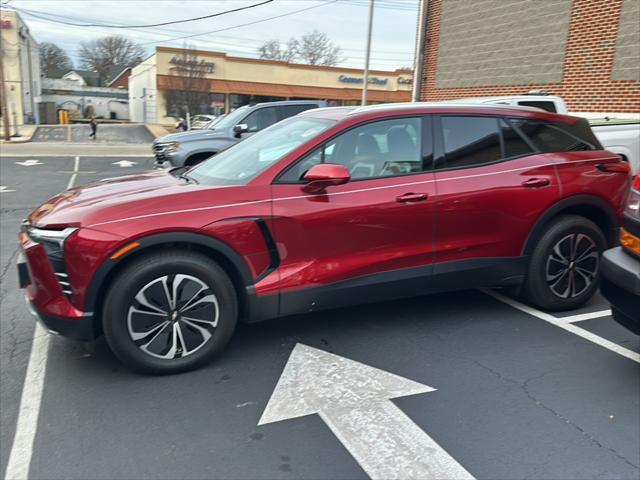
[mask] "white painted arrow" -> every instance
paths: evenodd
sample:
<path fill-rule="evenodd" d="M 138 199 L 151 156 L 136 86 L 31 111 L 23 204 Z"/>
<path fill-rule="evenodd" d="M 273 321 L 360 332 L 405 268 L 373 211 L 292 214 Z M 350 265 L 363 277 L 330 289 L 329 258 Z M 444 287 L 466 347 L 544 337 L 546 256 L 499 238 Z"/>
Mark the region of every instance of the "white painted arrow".
<path fill-rule="evenodd" d="M 137 162 L 130 161 L 124 160 L 120 160 L 122 161 L 114 162 L 113 163 L 114 165 L 118 165 L 121 167 L 130 167 L 137 164 Z"/>
<path fill-rule="evenodd" d="M 44 164 L 37 159 L 30 159 L 20 162 L 15 162 L 16 164 L 24 166 L 30 166 L 40 165 Z"/>
<path fill-rule="evenodd" d="M 8 187 L 6 186 L 0 186 L 0 193 L 4 193 L 15 192 L 15 190 L 8 189 Z"/>
<path fill-rule="evenodd" d="M 369 366 L 301 344 L 297 344 L 290 357 L 258 424 L 266 424 L 317 413 L 370 477 L 374 479 L 408 479 L 467 480 L 475 478 L 396 406 L 389 399 L 422 393 L 433 392 L 433 388 Z"/>

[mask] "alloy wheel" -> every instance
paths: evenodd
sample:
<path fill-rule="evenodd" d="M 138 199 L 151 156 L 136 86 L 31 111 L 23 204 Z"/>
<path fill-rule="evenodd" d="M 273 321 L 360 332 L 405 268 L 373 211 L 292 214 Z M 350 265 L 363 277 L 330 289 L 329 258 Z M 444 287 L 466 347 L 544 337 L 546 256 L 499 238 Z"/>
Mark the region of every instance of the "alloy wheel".
<path fill-rule="evenodd" d="M 599 253 L 595 241 L 587 235 L 582 233 L 574 233 L 565 236 L 554 245 L 547 259 L 546 266 L 546 282 L 552 292 L 557 296 L 565 299 L 577 297 L 587 290 L 597 277 L 599 262 Z"/>
<path fill-rule="evenodd" d="M 173 274 L 157 278 L 142 287 L 136 294 L 128 310 L 127 325 L 130 338 L 146 354 L 159 358 L 168 360 L 182 358 L 192 354 L 204 346 L 212 336 L 218 324 L 220 312 L 218 300 L 209 286 L 194 276 L 182 274 Z"/>

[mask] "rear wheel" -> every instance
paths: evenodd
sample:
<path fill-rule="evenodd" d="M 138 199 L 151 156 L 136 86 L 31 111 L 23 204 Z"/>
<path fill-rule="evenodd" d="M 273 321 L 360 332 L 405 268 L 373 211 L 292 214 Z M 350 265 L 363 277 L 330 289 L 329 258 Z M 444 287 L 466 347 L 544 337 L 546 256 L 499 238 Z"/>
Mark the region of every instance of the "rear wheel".
<path fill-rule="evenodd" d="M 143 257 L 127 266 L 114 281 L 107 295 L 103 312 L 104 331 L 107 342 L 117 357 L 128 367 L 141 373 L 158 374 L 178 373 L 196 368 L 208 362 L 225 347 L 233 332 L 237 319 L 237 302 L 235 290 L 228 276 L 215 262 L 203 255 L 191 252 L 162 252 Z"/>
<path fill-rule="evenodd" d="M 523 291 L 526 298 L 537 306 L 551 310 L 567 310 L 578 308 L 591 298 L 598 288 L 598 277 L 601 253 L 606 247 L 606 240 L 598 225 L 583 217 L 568 215 L 559 218 L 551 224 L 539 240 L 533 251 Z"/>

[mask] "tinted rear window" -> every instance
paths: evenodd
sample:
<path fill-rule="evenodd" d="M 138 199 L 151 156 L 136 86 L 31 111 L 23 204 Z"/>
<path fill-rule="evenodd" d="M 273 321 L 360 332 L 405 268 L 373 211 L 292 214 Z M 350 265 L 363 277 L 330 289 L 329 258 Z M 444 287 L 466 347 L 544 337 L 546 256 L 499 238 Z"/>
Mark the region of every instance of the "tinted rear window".
<path fill-rule="evenodd" d="M 602 147 L 590 128 L 586 120 L 581 119 L 574 124 L 569 124 L 561 122 L 545 122 L 536 120 L 522 119 L 510 119 L 533 143 L 541 152 L 548 153 L 575 151 L 593 150 L 602 149 Z"/>
<path fill-rule="evenodd" d="M 518 105 L 538 108 L 552 113 L 557 113 L 557 109 L 553 101 L 518 101 Z"/>
<path fill-rule="evenodd" d="M 494 117 L 484 117 L 442 116 L 442 129 L 444 144 L 444 150 L 447 168 L 457 168 L 477 165 L 494 162 L 502 158 L 500 138 L 498 127 L 498 119 Z"/>
<path fill-rule="evenodd" d="M 281 106 L 281 116 L 283 119 L 286 118 L 297 115 L 297 114 L 310 109 L 318 108 L 318 106 L 314 104 L 304 104 L 300 105 L 295 105 Z"/>

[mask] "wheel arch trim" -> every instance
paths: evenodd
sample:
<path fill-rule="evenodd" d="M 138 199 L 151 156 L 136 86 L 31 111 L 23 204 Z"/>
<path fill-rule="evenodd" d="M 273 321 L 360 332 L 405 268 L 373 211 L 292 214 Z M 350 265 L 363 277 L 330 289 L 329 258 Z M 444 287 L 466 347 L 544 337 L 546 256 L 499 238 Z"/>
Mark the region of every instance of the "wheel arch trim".
<path fill-rule="evenodd" d="M 231 264 L 236 271 L 243 287 L 247 287 L 253 285 L 255 281 L 252 276 L 249 268 L 242 256 L 226 243 L 210 236 L 192 232 L 170 232 L 154 234 L 133 240 L 140 243 L 140 247 L 131 250 L 114 261 L 108 259 L 102 263 L 93 276 L 87 289 L 84 301 L 84 310 L 92 311 L 99 315 L 99 292 L 110 280 L 119 267 L 133 256 L 137 256 L 155 247 L 174 243 L 189 244 L 205 248 L 218 254 Z"/>
<path fill-rule="evenodd" d="M 597 212 L 600 218 L 595 220 L 585 215 L 582 216 L 591 220 L 603 229 L 603 233 L 608 242 L 612 243 L 615 236 L 615 228 L 618 224 L 617 216 L 613 207 L 603 199 L 597 196 L 588 194 L 578 194 L 561 200 L 555 203 L 540 215 L 533 227 L 526 240 L 522 250 L 522 255 L 530 256 L 537 241 L 543 234 L 550 221 L 557 216 L 564 214 L 571 214 L 580 215 L 576 210 L 578 208 L 585 208 L 589 209 L 593 212 Z M 601 225 L 603 220 L 606 225 Z"/>

